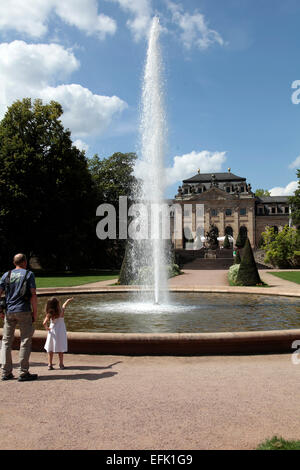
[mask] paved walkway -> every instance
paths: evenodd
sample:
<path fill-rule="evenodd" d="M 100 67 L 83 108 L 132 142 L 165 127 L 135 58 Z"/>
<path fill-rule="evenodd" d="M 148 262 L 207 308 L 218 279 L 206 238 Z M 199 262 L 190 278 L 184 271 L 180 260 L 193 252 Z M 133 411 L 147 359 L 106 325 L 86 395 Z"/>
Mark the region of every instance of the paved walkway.
<path fill-rule="evenodd" d="M 183 267 L 183 274 L 170 279 L 169 284 L 169 288 L 183 288 L 220 287 L 229 287 L 228 276 L 228 270 L 206 270 L 184 269 Z M 266 270 L 259 270 L 260 275 L 262 280 L 269 285 L 269 292 L 276 290 L 291 292 L 300 292 L 300 285 L 296 284 L 296 283 L 281 279 L 271 274 Z M 110 280 L 96 282 L 74 287 L 71 289 L 94 289 L 106 287 L 119 288 L 122 286 L 116 286 L 118 278 Z M 272 272 L 281 271 L 294 271 L 292 270 L 275 270 Z"/>
<path fill-rule="evenodd" d="M 260 275 L 263 281 L 272 287 L 286 288 L 288 289 L 293 287 L 300 290 L 300 285 L 290 281 L 282 279 L 278 277 L 271 274 L 269 273 L 274 272 L 295 271 L 299 272 L 299 270 L 286 269 L 286 270 L 285 270 L 276 269 L 268 271 L 264 270 L 260 271 Z"/>
<path fill-rule="evenodd" d="M 286 439 L 300 439 L 299 423 L 300 419 L 299 395 L 300 365 L 292 364 L 292 354 L 253 356 L 153 357 L 103 356 L 65 354 L 66 370 L 48 371 L 46 353 L 31 353 L 31 371 L 40 374 L 37 382 L 20 383 L 15 380 L 1 383 L 0 417 L 2 433 L 0 449 L 175 449 L 254 449 L 262 441 L 275 435 L 282 436 Z M 230 289 L 227 283 L 226 271 L 187 271 L 182 275 L 170 280 L 170 287 L 194 288 L 207 285 L 209 289 Z M 261 271 L 262 279 L 272 286 L 264 291 L 272 292 L 299 292 L 299 286 Z M 114 280 L 86 285 L 86 289 L 107 288 Z M 13 359 L 17 362 L 17 351 L 13 351 Z"/>
<path fill-rule="evenodd" d="M 228 270 L 191 270 L 183 268 L 183 275 L 177 276 L 169 280 L 169 286 L 173 288 L 188 287 L 218 287 L 218 286 L 222 287 L 229 286 L 228 277 Z M 280 278 L 271 274 L 266 270 L 259 270 L 260 278 L 269 286 L 268 288 L 269 292 L 277 291 L 300 292 L 300 285 Z M 282 270 L 276 269 L 272 272 L 281 271 L 294 271 L 292 270 Z"/>
<path fill-rule="evenodd" d="M 0 403 L 1 429 L 0 449 L 154 449 L 253 449 L 262 441 L 276 434 L 287 439 L 300 439 L 300 414 L 299 399 L 300 365 L 293 365 L 290 354 L 282 355 L 215 357 L 144 357 L 65 355 L 66 370 L 47 371 L 45 353 L 31 353 L 31 371 L 40 374 L 36 382 L 20 383 L 15 380 L 1 383 L 1 399 Z M 17 352 L 13 351 L 13 358 L 17 361 Z"/>
<path fill-rule="evenodd" d="M 177 287 L 216 286 L 229 286 L 228 280 L 227 278 L 228 270 L 195 270 L 183 269 L 184 274 L 174 277 L 169 280 L 169 287 Z"/>

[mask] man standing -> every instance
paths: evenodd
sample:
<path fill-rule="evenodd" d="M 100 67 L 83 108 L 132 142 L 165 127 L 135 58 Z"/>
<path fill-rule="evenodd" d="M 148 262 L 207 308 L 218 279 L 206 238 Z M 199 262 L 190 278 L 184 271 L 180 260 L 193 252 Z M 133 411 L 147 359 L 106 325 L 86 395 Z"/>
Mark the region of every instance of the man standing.
<path fill-rule="evenodd" d="M 14 378 L 12 371 L 13 367 L 11 349 L 14 338 L 15 327 L 19 323 L 21 341 L 19 354 L 20 370 L 18 381 L 29 381 L 37 379 L 37 374 L 29 374 L 29 359 L 31 351 L 32 338 L 34 331 L 34 322 L 37 317 L 37 302 L 35 278 L 33 273 L 27 270 L 27 262 L 25 254 L 16 254 L 13 261 L 15 266 L 14 270 L 6 272 L 2 277 L 0 283 L 0 296 L 5 291 L 6 303 L 6 311 L 5 318 L 2 313 L 2 318 L 4 318 L 4 325 L 2 343 L 1 359 L 2 369 L 2 380 L 9 380 Z"/>

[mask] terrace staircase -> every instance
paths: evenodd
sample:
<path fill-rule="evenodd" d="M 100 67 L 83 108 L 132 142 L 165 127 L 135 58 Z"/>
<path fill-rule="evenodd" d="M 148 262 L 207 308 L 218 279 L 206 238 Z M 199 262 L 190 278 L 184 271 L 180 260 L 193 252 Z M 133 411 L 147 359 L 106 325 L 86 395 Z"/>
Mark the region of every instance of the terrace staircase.
<path fill-rule="evenodd" d="M 183 269 L 200 270 L 227 270 L 234 263 L 233 253 L 233 249 L 218 249 L 213 251 L 205 249 L 194 251 L 186 251 L 182 250 L 180 254 L 181 258 L 181 265 Z"/>

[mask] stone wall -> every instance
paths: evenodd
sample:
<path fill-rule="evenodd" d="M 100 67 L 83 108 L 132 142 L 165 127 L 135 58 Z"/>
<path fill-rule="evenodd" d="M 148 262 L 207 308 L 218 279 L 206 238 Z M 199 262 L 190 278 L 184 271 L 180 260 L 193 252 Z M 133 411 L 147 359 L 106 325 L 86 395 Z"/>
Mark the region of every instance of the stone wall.
<path fill-rule="evenodd" d="M 284 226 L 289 224 L 289 215 L 285 215 L 283 214 L 281 215 L 268 215 L 262 216 L 256 215 L 256 228 L 255 232 L 256 242 L 255 241 L 256 246 L 258 246 L 261 239 L 261 234 L 266 230 L 267 226 L 276 226 L 280 232 L 282 230 Z"/>

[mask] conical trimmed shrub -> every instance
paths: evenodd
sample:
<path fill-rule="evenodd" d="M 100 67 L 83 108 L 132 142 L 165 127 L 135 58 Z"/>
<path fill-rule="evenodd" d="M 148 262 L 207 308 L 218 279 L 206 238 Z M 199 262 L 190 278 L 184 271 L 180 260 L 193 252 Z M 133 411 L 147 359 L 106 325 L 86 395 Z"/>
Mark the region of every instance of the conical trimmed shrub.
<path fill-rule="evenodd" d="M 241 248 L 243 248 L 245 243 L 240 233 L 239 233 L 235 243 L 236 245 L 236 247 Z"/>
<path fill-rule="evenodd" d="M 123 285 L 130 285 L 133 281 L 134 277 L 131 263 L 130 254 L 130 253 L 132 249 L 132 242 L 131 240 L 127 240 L 127 242 L 124 256 L 120 271 L 119 277 L 118 284 Z"/>
<path fill-rule="evenodd" d="M 231 246 L 230 243 L 229 239 L 227 234 L 226 233 L 223 245 L 224 249 L 230 249 Z"/>
<path fill-rule="evenodd" d="M 245 286 L 253 286 L 262 283 L 258 271 L 249 239 L 247 238 L 244 248 L 243 252 L 243 256 L 241 261 L 239 270 L 237 278 L 237 284 Z"/>
<path fill-rule="evenodd" d="M 238 250 L 236 250 L 236 255 L 235 257 L 234 264 L 239 264 L 241 263 L 241 259 L 240 254 Z"/>

